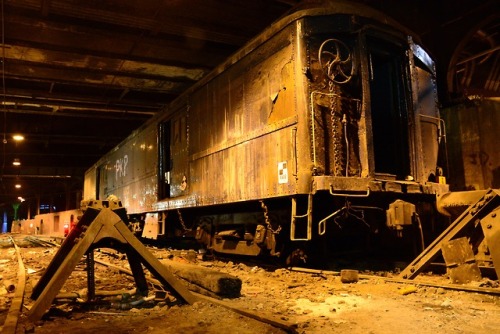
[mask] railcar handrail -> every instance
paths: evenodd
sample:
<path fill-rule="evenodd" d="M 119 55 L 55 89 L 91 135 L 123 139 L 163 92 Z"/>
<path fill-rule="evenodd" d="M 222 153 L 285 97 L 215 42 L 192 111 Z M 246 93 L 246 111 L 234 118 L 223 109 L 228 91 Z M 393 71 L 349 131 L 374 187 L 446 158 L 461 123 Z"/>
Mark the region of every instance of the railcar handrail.
<path fill-rule="evenodd" d="M 369 197 L 370 195 L 370 187 L 367 188 L 367 190 L 366 194 L 356 194 L 346 193 L 334 192 L 333 187 L 333 185 L 330 185 L 330 191 L 329 191 L 332 196 L 351 197 Z"/>
<path fill-rule="evenodd" d="M 310 241 L 312 238 L 312 194 L 309 194 L 308 198 L 307 211 L 304 215 L 296 215 L 297 207 L 296 198 L 292 196 L 292 210 L 291 221 L 290 236 L 290 240 L 295 241 Z M 296 238 L 296 218 L 305 218 L 307 217 L 307 234 L 306 238 Z"/>

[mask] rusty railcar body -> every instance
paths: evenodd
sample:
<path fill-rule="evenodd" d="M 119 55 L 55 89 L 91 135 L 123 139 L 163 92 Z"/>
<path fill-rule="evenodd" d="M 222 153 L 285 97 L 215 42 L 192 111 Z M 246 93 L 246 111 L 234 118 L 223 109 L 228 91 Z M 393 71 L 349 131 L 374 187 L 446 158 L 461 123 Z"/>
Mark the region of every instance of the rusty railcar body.
<path fill-rule="evenodd" d="M 84 199 L 103 199 L 112 194 L 119 197 L 130 216 L 143 222 L 143 236 L 149 238 L 191 235 L 207 247 L 219 252 L 250 255 L 282 253 L 288 245 L 292 249 L 310 245 L 336 250 L 346 247 L 366 247 L 366 237 L 380 235 L 397 240 L 404 239 L 407 231 L 410 239 L 421 239 L 421 225 L 418 219 L 432 208 L 436 195 L 448 190 L 437 164 L 442 125 L 438 110 L 434 63 L 412 34 L 383 15 L 358 4 L 327 1 L 299 7 L 275 23 L 201 80 L 89 169 L 85 176 Z"/>

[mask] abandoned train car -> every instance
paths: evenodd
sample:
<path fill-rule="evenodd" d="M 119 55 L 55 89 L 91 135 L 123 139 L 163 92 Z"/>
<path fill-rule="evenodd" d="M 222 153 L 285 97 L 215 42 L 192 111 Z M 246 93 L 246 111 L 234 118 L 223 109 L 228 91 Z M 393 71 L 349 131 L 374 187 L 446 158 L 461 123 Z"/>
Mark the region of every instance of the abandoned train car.
<path fill-rule="evenodd" d="M 85 174 L 84 200 L 103 199 L 113 194 L 121 200 L 131 219 L 141 222 L 145 238 L 192 237 L 215 252 L 252 255 L 266 254 L 277 255 L 312 246 L 334 252 L 349 249 L 366 249 L 375 245 L 421 245 L 427 231 L 435 230 L 433 211 L 436 195 L 449 190 L 437 160 L 444 132 L 438 109 L 434 62 L 412 33 L 382 14 L 358 4 L 318 0 L 312 5 L 301 5 L 273 24 L 160 112 L 92 166 Z"/>

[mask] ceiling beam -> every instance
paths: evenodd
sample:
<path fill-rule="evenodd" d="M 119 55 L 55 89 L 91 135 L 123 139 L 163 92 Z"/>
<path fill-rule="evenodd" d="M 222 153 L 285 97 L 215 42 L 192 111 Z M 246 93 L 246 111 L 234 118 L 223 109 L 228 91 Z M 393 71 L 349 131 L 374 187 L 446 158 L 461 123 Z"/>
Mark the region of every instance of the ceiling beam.
<path fill-rule="evenodd" d="M 112 119 L 145 121 L 156 113 L 153 111 L 143 111 L 127 109 L 113 108 L 107 108 L 104 106 L 93 106 L 85 107 L 82 102 L 82 107 L 64 106 L 64 104 L 54 104 L 48 101 L 33 99 L 27 103 L 23 103 L 18 99 L 13 102 L 6 98 L 6 102 L 1 103 L 6 107 L 1 111 L 13 114 L 35 115 L 55 117 L 73 117 L 85 119 Z"/>
<path fill-rule="evenodd" d="M 195 20 L 190 16 L 180 17 L 179 11 L 172 11 L 169 5 L 162 9 L 162 15 L 154 18 L 154 10 L 145 16 L 138 16 L 139 11 L 145 7 L 140 1 L 136 2 L 130 1 L 129 5 L 135 4 L 140 7 L 122 11 L 126 6 L 121 1 L 114 6 L 112 6 L 113 10 L 106 10 L 98 1 L 93 8 L 92 3 L 84 2 L 83 5 L 78 3 L 70 3 L 62 1 L 52 1 L 50 5 L 50 14 L 74 22 L 77 20 L 85 21 L 90 25 L 95 22 L 101 25 L 106 24 L 110 26 L 130 28 L 145 31 L 156 31 L 185 38 L 194 39 L 238 46 L 243 44 L 250 36 L 244 34 L 242 29 L 236 30 L 221 24 L 205 23 L 199 20 Z M 16 0 L 18 1 L 6 3 L 6 10 L 25 10 L 32 11 L 36 13 L 40 13 L 40 5 L 35 2 L 27 0 Z M 193 4 L 191 13 L 196 12 L 196 6 Z M 201 12 L 198 15 L 202 18 L 206 13 Z"/>

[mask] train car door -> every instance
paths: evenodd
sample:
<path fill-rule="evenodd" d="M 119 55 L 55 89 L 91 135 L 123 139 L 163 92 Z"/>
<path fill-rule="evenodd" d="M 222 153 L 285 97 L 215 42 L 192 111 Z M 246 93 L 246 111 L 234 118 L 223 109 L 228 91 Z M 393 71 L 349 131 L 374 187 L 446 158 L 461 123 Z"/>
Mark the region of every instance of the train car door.
<path fill-rule="evenodd" d="M 159 159 L 158 168 L 158 185 L 159 199 L 167 198 L 170 197 L 171 160 L 170 141 L 170 134 L 171 122 L 169 121 L 159 123 L 158 128 L 158 155 Z"/>
<path fill-rule="evenodd" d="M 412 57 L 410 57 L 414 111 L 416 115 L 415 128 L 416 126 L 416 150 L 419 157 L 417 166 L 420 181 L 440 182 L 441 171 L 437 170 L 439 149 L 441 144 L 445 145 L 443 138 L 445 138 L 445 129 L 444 122 L 440 117 L 438 105 L 434 63 L 428 54 L 419 45 L 415 44 L 410 40 L 410 47 Z"/>
<path fill-rule="evenodd" d="M 170 149 L 171 153 L 170 158 L 171 174 L 170 197 L 176 197 L 186 195 L 188 191 L 188 142 L 187 119 L 186 113 L 181 111 L 172 118 L 170 122 L 171 128 Z"/>
<path fill-rule="evenodd" d="M 374 152 L 375 174 L 379 176 L 384 175 L 391 178 L 404 179 L 411 175 L 410 144 L 409 116 L 411 98 L 408 83 L 408 73 L 407 68 L 408 62 L 406 53 L 407 49 L 406 45 L 383 38 L 367 35 L 366 38 L 368 53 L 370 99 Z"/>
<path fill-rule="evenodd" d="M 108 162 L 97 167 L 96 172 L 96 196 L 95 198 L 99 200 L 104 200 L 107 198 L 108 194 L 109 187 L 108 180 L 109 180 L 108 173 L 110 173 L 110 169 L 108 167 Z"/>
<path fill-rule="evenodd" d="M 176 115 L 171 119 L 159 125 L 159 179 L 159 194 L 161 199 L 165 198 L 182 196 L 186 194 L 188 182 L 188 136 L 186 119 L 186 115 L 182 113 Z"/>

